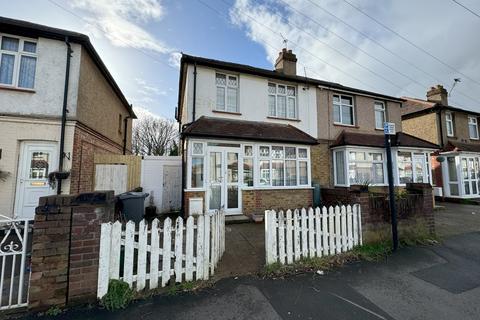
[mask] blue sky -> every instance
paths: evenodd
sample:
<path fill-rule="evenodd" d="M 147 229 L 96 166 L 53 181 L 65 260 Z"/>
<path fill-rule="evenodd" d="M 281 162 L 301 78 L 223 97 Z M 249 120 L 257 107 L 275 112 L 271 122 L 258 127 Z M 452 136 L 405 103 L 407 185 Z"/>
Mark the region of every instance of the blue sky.
<path fill-rule="evenodd" d="M 173 118 L 177 101 L 179 68 L 176 64 L 179 52 L 247 64 L 269 69 L 283 45 L 282 36 L 288 39 L 288 45 L 298 56 L 300 74 L 335 82 L 397 96 L 414 96 L 423 98 L 428 87 L 441 82 L 449 90 L 455 78 L 462 78 L 462 82 L 455 88 L 450 99 L 451 104 L 480 111 L 480 38 L 477 33 L 480 28 L 480 18 L 449 0 L 400 1 L 352 0 L 342 1 L 338 0 L 197 0 L 179 1 L 157 0 L 0 0 L 1 15 L 80 32 L 88 35 L 130 102 L 139 110 L 144 109 L 166 118 Z M 463 4 L 479 14 L 480 4 L 476 0 L 462 0 Z M 416 45 L 417 48 L 377 23 L 372 17 Z"/>

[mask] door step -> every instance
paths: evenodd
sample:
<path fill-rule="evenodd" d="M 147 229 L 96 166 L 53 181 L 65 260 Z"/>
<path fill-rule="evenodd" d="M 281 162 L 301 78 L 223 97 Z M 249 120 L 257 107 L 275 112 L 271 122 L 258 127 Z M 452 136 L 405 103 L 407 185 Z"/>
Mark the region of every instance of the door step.
<path fill-rule="evenodd" d="M 225 216 L 225 224 L 232 224 L 247 223 L 252 222 L 251 218 L 247 216 L 243 215 L 232 215 L 230 216 Z"/>

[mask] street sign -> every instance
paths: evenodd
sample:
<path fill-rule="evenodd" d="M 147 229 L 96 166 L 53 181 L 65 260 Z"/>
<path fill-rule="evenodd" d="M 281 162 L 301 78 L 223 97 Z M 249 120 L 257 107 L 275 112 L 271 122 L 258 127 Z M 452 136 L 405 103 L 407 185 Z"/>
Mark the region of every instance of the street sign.
<path fill-rule="evenodd" d="M 396 132 L 395 127 L 395 123 L 387 122 L 385 122 L 384 125 L 384 134 L 387 135 L 395 135 Z"/>

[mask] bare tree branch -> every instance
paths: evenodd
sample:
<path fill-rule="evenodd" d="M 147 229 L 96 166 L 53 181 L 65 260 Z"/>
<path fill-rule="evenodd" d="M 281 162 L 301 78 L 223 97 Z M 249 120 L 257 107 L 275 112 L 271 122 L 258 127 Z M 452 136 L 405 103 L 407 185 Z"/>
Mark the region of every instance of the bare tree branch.
<path fill-rule="evenodd" d="M 178 134 L 177 129 L 173 120 L 168 120 L 156 118 L 151 116 L 147 116 L 134 122 L 132 136 L 132 150 L 134 154 L 141 155 L 153 155 L 158 156 L 167 155 L 171 155 L 173 149 L 177 150 L 178 142 Z"/>

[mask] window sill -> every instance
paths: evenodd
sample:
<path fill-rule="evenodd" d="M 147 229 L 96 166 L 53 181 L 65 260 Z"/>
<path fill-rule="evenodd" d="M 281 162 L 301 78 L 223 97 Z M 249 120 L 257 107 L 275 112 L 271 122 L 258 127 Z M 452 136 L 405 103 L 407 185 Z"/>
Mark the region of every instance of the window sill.
<path fill-rule="evenodd" d="M 267 116 L 268 119 L 283 120 L 296 122 L 300 122 L 302 120 L 290 118 L 275 117 L 273 116 Z"/>
<path fill-rule="evenodd" d="M 7 90 L 21 92 L 31 93 L 35 93 L 36 91 L 33 89 L 24 88 L 14 87 L 12 86 L 0 85 L 0 90 Z"/>
<path fill-rule="evenodd" d="M 237 112 L 224 111 L 218 110 L 212 110 L 212 112 L 217 113 L 225 114 L 238 115 L 242 115 L 241 113 Z"/>
<path fill-rule="evenodd" d="M 342 127 L 357 128 L 358 130 L 359 126 L 355 125 L 351 125 L 339 123 L 333 123 L 334 126 Z"/>
<path fill-rule="evenodd" d="M 256 186 L 250 187 L 244 186 L 240 188 L 243 190 L 280 190 L 299 189 L 315 189 L 309 185 L 305 185 L 303 186 Z"/>

